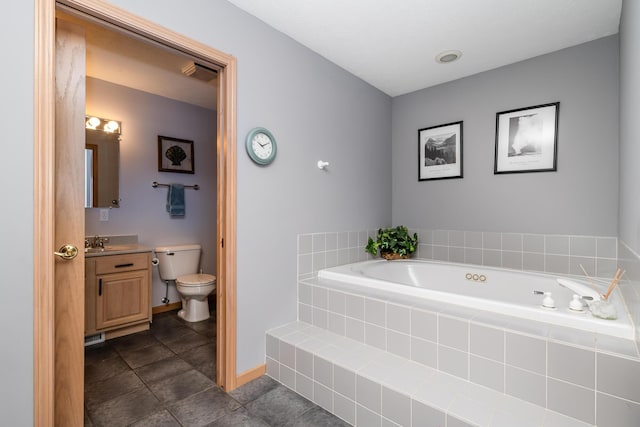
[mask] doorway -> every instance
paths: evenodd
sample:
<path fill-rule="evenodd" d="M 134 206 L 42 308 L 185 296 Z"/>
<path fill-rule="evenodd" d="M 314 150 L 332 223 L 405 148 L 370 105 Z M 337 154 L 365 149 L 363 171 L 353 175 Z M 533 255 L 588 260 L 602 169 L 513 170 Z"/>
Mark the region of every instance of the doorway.
<path fill-rule="evenodd" d="M 235 318 L 236 236 L 235 191 L 236 187 L 235 84 L 236 63 L 235 58 L 139 18 L 113 6 L 91 0 L 67 0 L 57 3 L 53 0 L 36 0 L 36 43 L 35 174 L 34 275 L 34 418 L 36 425 L 76 425 L 83 415 L 75 410 L 79 405 L 60 398 L 60 393 L 54 393 L 56 382 L 64 380 L 69 391 L 68 396 L 76 396 L 78 387 L 82 391 L 82 366 L 67 363 L 60 367 L 54 362 L 64 356 L 65 351 L 55 339 L 65 326 L 56 322 L 56 305 L 71 304 L 68 300 L 56 301 L 55 265 L 52 253 L 56 241 L 55 224 L 63 219 L 55 214 L 57 210 L 53 194 L 55 187 L 55 123 L 53 119 L 55 98 L 54 81 L 55 11 L 57 6 L 81 14 L 87 18 L 104 22 L 160 45 L 183 52 L 219 67 L 217 130 L 217 252 L 216 270 L 218 279 L 216 298 L 217 314 L 216 383 L 228 392 L 237 386 L 235 363 Z M 67 345 L 83 346 L 82 336 L 67 341 Z M 83 242 L 73 241 L 74 245 L 78 246 Z M 77 295 L 75 300 L 84 300 Z"/>

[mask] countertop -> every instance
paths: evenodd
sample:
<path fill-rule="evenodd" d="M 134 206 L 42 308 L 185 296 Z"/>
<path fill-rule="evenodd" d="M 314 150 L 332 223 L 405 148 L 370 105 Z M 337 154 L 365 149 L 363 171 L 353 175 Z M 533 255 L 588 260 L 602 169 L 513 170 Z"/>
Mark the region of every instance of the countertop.
<path fill-rule="evenodd" d="M 104 248 L 85 248 L 85 258 L 97 257 L 113 255 L 118 255 L 134 253 L 139 253 L 150 252 L 153 250 L 151 248 L 143 245 L 137 244 L 122 244 L 120 245 L 105 245 Z"/>

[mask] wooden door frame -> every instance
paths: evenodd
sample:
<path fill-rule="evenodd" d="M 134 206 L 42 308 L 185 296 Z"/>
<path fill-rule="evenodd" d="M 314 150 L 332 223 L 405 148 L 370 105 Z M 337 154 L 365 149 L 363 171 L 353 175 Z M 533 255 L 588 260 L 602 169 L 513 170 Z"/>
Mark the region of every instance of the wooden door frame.
<path fill-rule="evenodd" d="M 217 236 L 218 240 L 217 275 L 217 384 L 229 392 L 239 384 L 236 368 L 236 75 L 237 65 L 234 57 L 141 18 L 126 11 L 98 0 L 35 0 L 34 77 L 34 250 L 33 258 L 34 318 L 34 426 L 52 426 L 54 422 L 54 362 L 55 358 L 54 269 L 55 190 L 55 18 L 56 2 L 162 44 L 208 61 L 220 65 L 217 122 Z"/>

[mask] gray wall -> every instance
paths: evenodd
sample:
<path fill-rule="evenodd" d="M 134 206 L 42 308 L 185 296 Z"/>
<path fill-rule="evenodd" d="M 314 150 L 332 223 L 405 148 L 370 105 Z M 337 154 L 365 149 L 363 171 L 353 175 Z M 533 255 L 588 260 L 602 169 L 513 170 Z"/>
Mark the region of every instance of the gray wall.
<path fill-rule="evenodd" d="M 120 207 L 109 210 L 109 222 L 99 222 L 99 209 L 85 209 L 86 235 L 137 234 L 140 243 L 152 247 L 175 244 L 198 243 L 202 245 L 203 251 L 201 266 L 204 272 L 215 274 L 216 258 L 216 117 L 215 111 L 177 101 L 96 79 L 88 78 L 86 109 L 88 114 L 122 121 L 122 130 L 120 146 Z M 195 174 L 158 172 L 157 149 L 157 135 L 161 135 L 194 141 Z M 199 184 L 200 191 L 185 189 L 186 216 L 171 218 L 165 210 L 167 187 L 153 188 L 150 184 L 154 181 L 165 183 Z M 158 270 L 153 268 L 152 306 L 162 306 L 161 298 L 165 296 L 165 284 L 159 279 Z M 179 300 L 179 295 L 172 284 L 169 294 L 172 303 Z"/>
<path fill-rule="evenodd" d="M 265 330 L 296 318 L 296 235 L 304 232 L 328 230 L 349 230 L 370 228 L 389 222 L 391 217 L 391 174 L 390 170 L 391 102 L 389 97 L 225 1 L 138 1 L 116 0 L 114 4 L 178 32 L 233 55 L 238 59 L 238 95 L 237 104 L 238 166 L 237 237 L 238 259 L 237 305 L 238 373 L 264 363 Z M 244 138 L 254 126 L 263 126 L 271 130 L 278 142 L 278 156 L 271 166 L 265 168 L 254 165 L 245 153 Z M 315 165 L 319 159 L 331 162 L 328 172 L 321 172 Z"/>
<path fill-rule="evenodd" d="M 639 47 L 640 43 L 640 4 L 636 1 L 624 0 L 620 29 L 620 213 L 619 238 L 637 253 L 640 253 L 640 199 L 638 195 L 638 186 L 640 182 L 640 169 L 637 164 L 640 157 L 640 139 L 638 135 L 638 119 L 640 115 L 640 53 Z"/>
<path fill-rule="evenodd" d="M 264 329 L 295 318 L 296 233 L 326 230 L 358 230 L 391 222 L 391 145 L 391 99 L 226 2 L 150 0 L 135 2 L 118 0 L 112 3 L 238 57 L 238 373 L 264 362 Z M 432 105 L 423 112 L 407 114 L 408 136 L 399 135 L 398 102 L 409 102 L 400 97 L 394 107 L 394 149 L 400 152 L 393 159 L 395 188 L 403 181 L 412 197 L 434 197 L 436 205 L 417 213 L 416 226 L 433 227 L 495 228 L 534 232 L 556 214 L 562 223 L 547 232 L 573 233 L 574 228 L 614 235 L 616 218 L 599 212 L 602 205 L 617 204 L 617 183 L 594 186 L 605 190 L 603 194 L 582 188 L 591 181 L 580 175 L 571 179 L 569 157 L 585 155 L 574 149 L 583 133 L 595 133 L 602 141 L 616 140 L 618 128 L 600 120 L 596 126 L 591 115 L 579 122 L 590 131 L 573 131 L 574 142 L 565 139 L 565 112 L 573 102 L 573 122 L 578 121 L 575 102 L 608 106 L 615 102 L 616 85 L 601 81 L 600 68 L 617 75 L 615 37 L 566 51 L 561 53 L 535 59 L 542 75 L 531 75 L 526 62 L 512 66 L 516 71 L 493 70 L 487 75 L 505 75 L 505 87 L 498 77 L 475 76 L 470 83 L 453 82 L 453 92 L 445 92 L 446 84 L 433 90 L 443 98 L 444 111 L 458 111 L 454 118 Z M 0 211 L 0 235 L 3 242 L 11 242 L 13 249 L 0 258 L 0 266 L 4 272 L 6 305 L 0 315 L 0 335 L 13 343 L 3 350 L 1 412 L 6 425 L 33 425 L 33 260 L 33 74 L 34 5 L 30 2 L 13 2 L 10 17 L 0 31 L 5 55 L 13 65 L 0 71 L 3 99 L 1 114 L 4 132 L 3 145 L 11 149 L 11 161 L 3 164 L 4 196 L 11 206 Z M 494 112 L 555 100 L 561 101 L 559 173 L 492 177 Z M 416 166 L 417 128 L 453 120 L 465 119 L 465 136 L 475 128 L 479 136 L 465 138 L 465 179 L 418 184 Z M 460 203 L 436 197 L 448 189 L 454 194 L 467 186 L 482 190 L 473 180 L 481 180 L 498 192 L 526 187 L 535 194 L 552 187 L 568 192 L 552 210 L 543 195 L 533 197 L 544 209 L 536 209 L 534 226 L 524 225 L 496 209 L 487 221 L 478 221 L 471 215 L 461 222 Z M 274 165 L 263 169 L 251 164 L 244 152 L 243 138 L 253 125 L 271 128 L 279 142 L 279 155 Z M 609 64 L 590 68 L 596 60 L 592 55 L 570 59 L 583 50 L 605 51 Z M 597 81 L 571 98 L 563 90 L 575 80 Z M 638 21 L 638 6 L 626 0 L 622 22 Z M 586 198 L 597 202 L 567 211 L 566 197 Z M 521 68 L 536 91 L 517 89 Z M 332 162 L 329 173 L 320 173 L 314 165 L 319 158 Z M 588 224 L 561 230 L 572 215 L 580 225 L 586 215 Z M 568 74 L 559 63 L 573 63 L 572 79 L 559 78 Z M 604 231 L 592 226 L 596 216 L 604 218 Z M 600 165 L 593 165 L 597 176 L 609 182 Z M 610 172 L 618 165 L 607 156 L 606 167 Z M 405 163 L 411 172 L 401 176 L 397 168 Z M 395 208 L 394 220 L 409 221 Z M 441 218 L 449 205 L 452 221 Z M 601 92 L 602 99 L 593 100 L 593 90 Z M 628 37 L 631 24 L 627 24 L 622 38 Z M 469 87 L 472 93 L 453 93 Z M 516 183 L 505 189 L 501 181 Z M 483 89 L 484 78 L 493 90 Z M 623 89 L 631 90 L 628 84 L 623 76 Z M 633 173 L 623 165 L 622 175 Z M 617 120 L 615 106 L 609 116 Z M 444 191 L 423 190 L 440 186 Z M 638 215 L 623 207 L 630 217 Z M 535 176 L 537 185 L 532 189 L 531 181 Z M 593 49 L 602 44 L 610 48 Z"/>
<path fill-rule="evenodd" d="M 3 131 L 3 137 L 0 143 L 5 157 L 1 171 L 3 208 L 0 212 L 0 240 L 5 247 L 10 246 L 11 250 L 5 250 L 0 260 L 4 306 L 0 313 L 0 336 L 10 344 L 3 346 L 0 373 L 2 384 L 0 388 L 0 412 L 3 424 L 27 426 L 33 424 L 33 202 L 33 105 L 34 87 L 33 83 L 34 29 L 33 25 L 34 11 L 33 2 L 20 2 L 10 6 L 11 18 L 1 26 L 0 31 L 5 62 L 13 65 L 0 68 L 0 91 L 2 95 L 0 106 L 0 121 Z"/>
<path fill-rule="evenodd" d="M 578 234 L 616 236 L 617 230 L 618 175 L 618 36 L 612 36 L 395 98 L 392 103 L 393 211 L 393 224 L 404 224 L 413 228 L 542 233 Z M 560 101 L 558 145 L 558 172 L 494 175 L 495 118 L 497 112 L 547 103 Z M 417 129 L 464 120 L 464 178 L 419 182 L 417 175 Z"/>

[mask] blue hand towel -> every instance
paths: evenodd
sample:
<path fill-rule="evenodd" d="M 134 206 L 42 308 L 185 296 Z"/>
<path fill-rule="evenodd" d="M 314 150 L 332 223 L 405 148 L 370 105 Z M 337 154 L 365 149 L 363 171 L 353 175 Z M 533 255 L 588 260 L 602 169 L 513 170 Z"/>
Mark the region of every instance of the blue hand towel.
<path fill-rule="evenodd" d="M 185 216 L 185 209 L 184 184 L 170 184 L 169 187 L 167 196 L 166 209 L 168 213 L 172 216 Z"/>

